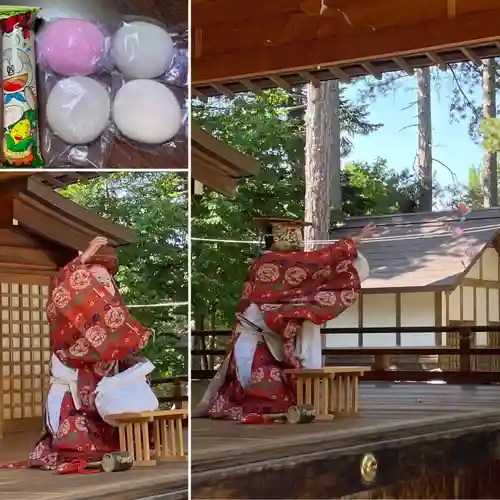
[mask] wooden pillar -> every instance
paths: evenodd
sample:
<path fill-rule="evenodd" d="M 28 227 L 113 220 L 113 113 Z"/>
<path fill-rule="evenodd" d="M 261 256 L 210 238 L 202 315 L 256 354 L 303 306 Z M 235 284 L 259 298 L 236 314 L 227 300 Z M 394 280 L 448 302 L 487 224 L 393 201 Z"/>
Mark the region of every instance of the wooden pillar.
<path fill-rule="evenodd" d="M 461 329 L 459 335 L 459 344 L 460 354 L 459 361 L 460 371 L 466 373 L 471 372 L 471 357 L 470 352 L 472 341 L 472 333 L 470 328 L 466 327 Z"/>
<path fill-rule="evenodd" d="M 382 354 L 378 355 L 375 355 L 374 366 L 374 371 L 388 371 L 390 368 L 391 355 L 387 354 Z"/>

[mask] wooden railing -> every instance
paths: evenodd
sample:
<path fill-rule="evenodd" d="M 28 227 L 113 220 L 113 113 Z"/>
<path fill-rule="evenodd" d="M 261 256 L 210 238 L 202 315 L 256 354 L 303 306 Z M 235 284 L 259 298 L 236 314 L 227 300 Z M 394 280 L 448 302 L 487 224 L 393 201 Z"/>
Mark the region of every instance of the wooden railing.
<path fill-rule="evenodd" d="M 394 334 L 399 337 L 403 334 L 444 333 L 458 335 L 457 346 L 403 347 L 365 347 L 327 348 L 322 350 L 328 364 L 359 364 L 371 367 L 371 371 L 365 373 L 362 380 L 381 381 L 400 381 L 423 382 L 439 380 L 449 383 L 500 383 L 500 370 L 498 369 L 500 356 L 500 345 L 483 347 L 474 345 L 475 333 L 485 332 L 488 339 L 491 332 L 495 332 L 500 339 L 500 325 L 468 326 L 426 327 L 321 328 L 321 334 L 357 334 L 362 342 L 365 335 L 384 334 Z M 231 330 L 217 331 L 193 330 L 191 334 L 193 339 L 191 379 L 210 379 L 215 373 L 215 368 L 227 352 L 230 342 Z M 435 357 L 438 370 L 425 369 L 393 370 L 391 366 L 393 360 L 405 356 L 420 356 Z M 490 355 L 488 369 L 478 370 L 478 358 Z M 226 346 L 208 349 L 207 345 L 220 344 L 224 337 Z M 335 357 L 335 363 L 328 362 L 331 357 Z M 365 357 L 365 362 L 359 362 L 359 357 Z M 451 358 L 456 362 L 450 363 Z M 449 369 L 449 365 L 456 368 Z M 442 369 L 445 364 L 448 368 Z"/>
<path fill-rule="evenodd" d="M 188 382 L 188 375 L 181 375 L 177 376 L 172 376 L 153 379 L 151 385 L 157 394 L 160 405 L 171 405 L 177 403 L 187 402 L 188 398 L 186 389 Z M 166 396 L 161 394 L 162 392 L 160 386 L 165 386 L 166 386 L 170 395 Z"/>

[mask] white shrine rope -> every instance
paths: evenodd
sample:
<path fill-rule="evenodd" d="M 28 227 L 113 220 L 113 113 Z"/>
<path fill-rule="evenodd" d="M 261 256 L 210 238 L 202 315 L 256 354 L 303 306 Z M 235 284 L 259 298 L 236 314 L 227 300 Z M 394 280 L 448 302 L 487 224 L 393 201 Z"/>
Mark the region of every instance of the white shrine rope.
<path fill-rule="evenodd" d="M 148 308 L 171 307 L 175 308 L 177 307 L 190 305 L 189 304 L 188 302 L 165 302 L 167 303 L 146 304 L 127 305 L 127 308 Z"/>
<path fill-rule="evenodd" d="M 236 240 L 218 239 L 202 238 L 198 238 L 192 237 L 190 241 L 201 241 L 213 243 L 221 243 L 240 244 L 244 244 L 261 245 L 263 241 L 243 240 Z M 337 239 L 333 240 L 304 240 L 304 243 L 334 243 L 340 241 Z"/>

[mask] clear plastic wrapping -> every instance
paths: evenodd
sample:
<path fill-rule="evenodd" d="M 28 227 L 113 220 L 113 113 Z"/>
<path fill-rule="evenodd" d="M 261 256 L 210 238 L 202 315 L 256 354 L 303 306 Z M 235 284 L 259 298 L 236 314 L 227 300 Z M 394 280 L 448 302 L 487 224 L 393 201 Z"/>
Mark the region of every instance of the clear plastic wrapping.
<path fill-rule="evenodd" d="M 186 30 L 181 27 L 169 29 L 157 21 L 136 17 L 126 17 L 114 31 L 110 45 L 110 58 L 114 66 L 113 77 L 115 92 L 112 112 L 115 134 L 118 140 L 126 143 L 136 149 L 163 156 L 166 148 L 176 148 L 187 141 L 188 36 Z"/>
<path fill-rule="evenodd" d="M 2 73 L 3 83 L 3 164 L 6 167 L 18 168 L 43 167 L 43 161 L 40 151 L 40 142 L 38 116 L 38 94 L 36 76 L 35 40 L 33 26 L 39 9 L 23 7 L 0 7 L 0 23 L 2 35 L 3 57 Z"/>
<path fill-rule="evenodd" d="M 83 168 L 102 168 L 106 166 L 112 151 L 113 136 L 111 118 L 111 108 L 112 98 L 111 89 L 104 80 L 88 76 L 73 76 L 62 78 L 51 78 L 46 74 L 45 86 L 47 94 L 44 112 L 43 142 L 45 159 L 47 167 L 58 167 L 77 166 Z"/>
<path fill-rule="evenodd" d="M 166 148 L 175 147 L 177 143 L 186 141 L 187 112 L 184 90 L 178 87 L 170 86 L 156 80 L 141 79 L 126 81 L 117 79 L 115 74 L 115 82 L 116 88 L 112 111 L 115 134 L 118 140 L 126 142 L 136 148 L 160 154 L 162 149 Z"/>
<path fill-rule="evenodd" d="M 188 44 L 187 31 L 182 28 L 168 29 L 157 21 L 128 16 L 106 26 L 84 19 L 57 19 L 46 22 L 38 36 L 38 59 L 43 77 L 43 149 L 47 167 L 103 168 L 107 166 L 116 143 L 122 143 L 139 151 L 164 156 L 165 149 L 176 149 L 187 144 L 187 124 Z M 121 164 L 128 169 L 145 165 Z"/>
<path fill-rule="evenodd" d="M 46 166 L 50 168 L 59 167 L 98 168 L 106 167 L 112 152 L 113 140 L 111 117 L 112 96 L 109 69 L 109 34 L 105 26 L 86 19 L 65 18 L 47 21 L 37 35 L 37 57 L 43 80 L 42 144 Z"/>

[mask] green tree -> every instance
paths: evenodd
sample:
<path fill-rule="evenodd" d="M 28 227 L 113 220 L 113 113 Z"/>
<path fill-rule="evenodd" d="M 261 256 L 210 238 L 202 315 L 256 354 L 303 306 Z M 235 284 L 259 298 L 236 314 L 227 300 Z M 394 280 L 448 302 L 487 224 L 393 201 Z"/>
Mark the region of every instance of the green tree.
<path fill-rule="evenodd" d="M 105 177 L 101 176 L 87 182 L 71 185 L 60 193 L 93 212 L 134 230 L 137 236 L 137 243 L 119 249 L 119 272 L 116 278 L 127 305 L 152 304 L 187 301 L 188 268 L 187 243 L 187 176 L 173 173 L 116 173 Z M 156 376 L 174 375 L 186 372 L 185 359 L 185 350 L 178 348 L 179 336 L 187 331 L 187 308 L 144 307 L 131 309 L 132 314 L 146 326 L 154 330 L 154 336 L 144 350 L 144 354 L 156 363 Z"/>

